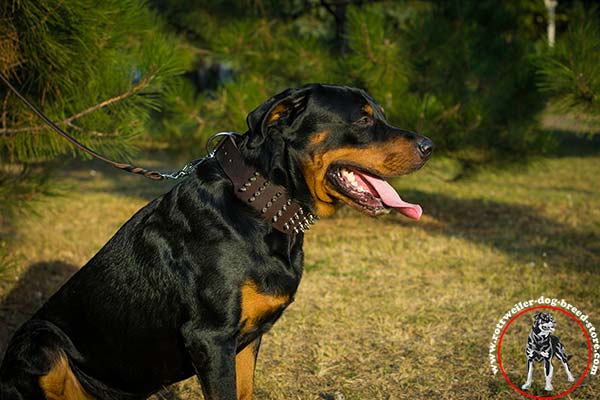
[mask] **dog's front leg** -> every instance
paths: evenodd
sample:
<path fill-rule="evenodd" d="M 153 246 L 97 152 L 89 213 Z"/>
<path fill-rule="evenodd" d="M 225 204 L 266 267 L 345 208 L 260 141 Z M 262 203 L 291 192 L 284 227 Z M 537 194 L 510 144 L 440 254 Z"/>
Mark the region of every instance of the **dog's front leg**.
<path fill-rule="evenodd" d="M 530 388 L 532 383 L 533 374 L 534 362 L 531 358 L 528 361 L 528 368 L 527 381 L 523 384 L 521 388 L 522 390 L 526 390 Z"/>
<path fill-rule="evenodd" d="M 197 328 L 196 324 L 189 323 L 182 326 L 182 336 L 199 380 L 206 400 L 237 400 L 236 379 L 236 344 L 235 335 L 228 332 L 212 331 Z"/>
<path fill-rule="evenodd" d="M 551 384 L 554 369 L 550 358 L 549 360 L 545 360 L 544 364 L 545 380 L 545 390 L 548 391 L 552 391 L 553 389 L 552 382 Z"/>
<path fill-rule="evenodd" d="M 261 340 L 261 337 L 259 337 L 249 344 L 237 354 L 236 361 L 237 392 L 238 400 L 252 400 L 254 381 L 254 375 L 255 367 Z"/>
<path fill-rule="evenodd" d="M 568 362 L 563 362 L 563 365 L 565 369 L 567 376 L 569 382 L 574 382 L 575 380 L 574 376 L 572 374 L 568 365 Z"/>
<path fill-rule="evenodd" d="M 556 355 L 563 365 L 566 372 L 567 376 L 569 382 L 573 382 L 576 380 L 575 379 L 570 370 L 568 363 L 570 357 L 568 357 L 565 351 L 564 347 L 557 339 L 556 350 Z"/>

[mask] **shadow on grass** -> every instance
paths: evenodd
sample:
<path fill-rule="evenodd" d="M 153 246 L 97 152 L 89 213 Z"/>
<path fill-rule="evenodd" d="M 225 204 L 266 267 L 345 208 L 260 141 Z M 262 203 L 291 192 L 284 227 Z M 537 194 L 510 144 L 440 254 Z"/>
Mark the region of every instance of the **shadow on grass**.
<path fill-rule="evenodd" d="M 569 157 L 573 156 L 578 157 L 593 157 L 600 154 L 600 132 L 593 134 L 583 135 L 563 130 L 553 130 L 547 133 L 553 136 L 556 138 L 557 145 L 555 150 L 549 152 L 548 156 L 565 157 Z"/>
<path fill-rule="evenodd" d="M 418 203 L 427 205 L 427 213 L 437 219 L 440 223 L 423 222 L 415 226 L 429 232 L 458 237 L 493 247 L 524 263 L 545 264 L 550 267 L 565 267 L 581 271 L 597 271 L 600 264 L 600 233 L 592 230 L 577 230 L 552 220 L 530 207 L 480 199 L 461 199 L 438 193 L 429 193 L 418 191 L 403 191 L 407 198 L 415 199 Z"/>
<path fill-rule="evenodd" d="M 32 264 L 21 277 L 16 285 L 0 304 L 0 362 L 3 357 L 9 341 L 16 330 L 34 314 L 78 269 L 77 266 L 60 261 L 50 261 Z M 177 400 L 181 399 L 175 387 L 165 388 L 150 398 L 150 400 Z"/>
<path fill-rule="evenodd" d="M 0 355 L 4 354 L 8 342 L 18 327 L 28 320 L 63 283 L 79 269 L 76 266 L 59 261 L 50 261 L 31 265 L 21 277 L 16 285 L 4 299 L 0 304 Z"/>
<path fill-rule="evenodd" d="M 77 190 L 83 190 L 86 192 L 114 194 L 125 197 L 129 197 L 133 196 L 150 201 L 167 192 L 175 185 L 183 180 L 164 180 L 158 181 L 149 179 L 142 176 L 128 173 L 117 169 L 107 164 L 97 160 L 87 161 L 73 160 L 69 162 L 64 174 L 75 183 Z M 176 161 L 164 161 L 165 157 L 161 152 L 159 158 L 150 162 L 139 162 L 146 168 L 153 170 L 170 173 L 178 170 L 183 166 Z"/>

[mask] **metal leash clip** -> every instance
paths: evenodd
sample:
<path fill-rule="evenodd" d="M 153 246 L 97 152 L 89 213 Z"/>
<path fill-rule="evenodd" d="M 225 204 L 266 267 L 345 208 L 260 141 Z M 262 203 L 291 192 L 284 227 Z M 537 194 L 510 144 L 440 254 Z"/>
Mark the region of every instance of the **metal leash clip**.
<path fill-rule="evenodd" d="M 176 180 L 186 176 L 192 173 L 201 163 L 205 161 L 207 157 L 203 158 L 189 162 L 182 168 L 178 171 L 170 173 L 160 173 L 161 179 L 169 179 Z"/>

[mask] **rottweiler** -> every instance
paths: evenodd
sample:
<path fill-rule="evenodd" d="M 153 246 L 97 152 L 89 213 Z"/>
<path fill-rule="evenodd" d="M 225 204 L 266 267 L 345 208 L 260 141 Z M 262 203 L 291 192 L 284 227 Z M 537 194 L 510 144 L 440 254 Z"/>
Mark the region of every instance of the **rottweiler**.
<path fill-rule="evenodd" d="M 377 102 L 363 90 L 335 85 L 313 84 L 279 93 L 255 109 L 247 117 L 248 131 L 243 135 L 223 138 L 214 156 L 200 164 L 194 174 L 137 212 L 82 269 L 72 276 L 12 338 L 0 368 L 0 396 L 2 400 L 144 399 L 164 386 L 197 374 L 206 400 L 248 399 L 252 398 L 254 368 L 263 336 L 293 300 L 302 275 L 304 232 L 320 217 L 331 216 L 343 202 L 373 217 L 396 210 L 413 220 L 421 217 L 421 206 L 404 201 L 384 179 L 419 170 L 432 154 L 433 141 L 416 133 L 391 126 Z"/>
<path fill-rule="evenodd" d="M 572 356 L 567 354 L 565 349 L 559 338 L 552 334 L 555 330 L 556 322 L 550 313 L 539 312 L 534 315 L 534 321 L 528 339 L 525 351 L 527 359 L 528 370 L 527 381 L 522 385 L 522 389 L 526 390 L 531 387 L 533 376 L 534 363 L 544 361 L 545 383 L 545 391 L 553 391 L 552 381 L 554 369 L 552 360 L 555 356 L 560 360 L 564 367 L 569 382 L 574 382 L 575 380 L 570 370 L 568 363 Z"/>

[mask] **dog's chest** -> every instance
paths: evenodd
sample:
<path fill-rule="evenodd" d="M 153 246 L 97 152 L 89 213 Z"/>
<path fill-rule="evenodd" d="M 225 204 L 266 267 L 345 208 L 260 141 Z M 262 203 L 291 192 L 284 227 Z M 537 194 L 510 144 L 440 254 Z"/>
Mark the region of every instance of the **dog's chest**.
<path fill-rule="evenodd" d="M 529 341 L 528 346 L 533 350 L 537 352 L 537 354 L 533 357 L 536 361 L 540 361 L 548 357 L 538 354 L 541 352 L 546 352 L 552 355 L 552 349 L 551 342 L 549 336 L 542 336 L 534 332 L 531 332 Z"/>

